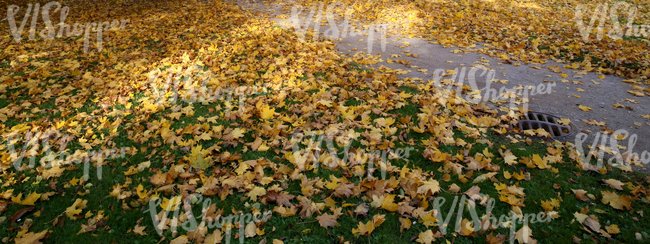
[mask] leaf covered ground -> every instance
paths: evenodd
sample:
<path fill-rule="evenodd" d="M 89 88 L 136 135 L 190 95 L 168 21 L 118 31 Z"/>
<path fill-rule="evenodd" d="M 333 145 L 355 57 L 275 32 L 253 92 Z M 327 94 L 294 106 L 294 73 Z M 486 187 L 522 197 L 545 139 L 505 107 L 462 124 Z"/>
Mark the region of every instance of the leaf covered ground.
<path fill-rule="evenodd" d="M 330 41 L 302 41 L 295 33 L 233 3 L 217 1 L 64 1 L 71 8 L 66 23 L 130 19 L 127 28 L 105 35 L 102 50 L 83 51 L 83 36 L 28 40 L 28 23 L 21 42 L 17 44 L 6 24 L 1 27 L 0 115 L 2 142 L 0 146 L 0 235 L 5 243 L 30 243 L 137 242 L 212 243 L 229 241 L 303 243 L 421 242 L 504 243 L 511 237 L 520 243 L 584 242 L 641 242 L 650 238 L 645 210 L 650 210 L 649 179 L 645 175 L 609 166 L 599 169 L 581 159 L 571 142 L 530 139 L 512 133 L 520 111 L 495 110 L 481 104 L 473 104 L 431 83 L 412 84 L 389 74 L 377 73 L 359 67 L 364 58 L 339 55 Z M 488 42 L 492 47 L 480 51 L 527 63 L 557 58 L 576 62 L 574 67 L 635 78 L 648 73 L 647 44 L 637 40 L 608 41 L 585 44 L 568 27 L 573 8 L 564 1 L 378 1 L 352 3 L 357 21 L 373 21 L 387 17 L 414 20 L 399 30 L 450 45 L 469 46 L 476 42 Z M 490 199 L 496 199 L 492 216 L 540 213 L 550 221 L 524 224 L 511 222 L 500 227 L 487 222 L 486 208 Z M 473 220 L 468 210 L 453 213 L 448 227 L 437 221 L 447 217 L 455 196 L 475 199 L 459 205 L 476 207 L 482 228 L 476 231 L 467 224 Z M 260 213 L 271 211 L 270 219 L 213 227 L 220 217 L 243 213 Z M 390 154 L 370 167 L 378 152 L 394 152 L 411 150 L 408 157 Z M 2 10 L 14 3 L 21 6 L 17 20 L 22 20 L 27 3 L 2 1 Z M 110 157 L 89 157 L 92 152 L 122 150 Z M 311 134 L 328 136 L 320 145 L 310 144 Z M 436 196 L 447 200 L 440 210 L 433 207 Z M 613 46 L 614 53 L 598 52 L 599 48 Z M 183 208 L 186 201 L 194 203 L 191 210 Z M 42 21 L 37 22 L 37 31 L 45 27 Z M 87 157 L 90 163 L 77 162 Z"/>

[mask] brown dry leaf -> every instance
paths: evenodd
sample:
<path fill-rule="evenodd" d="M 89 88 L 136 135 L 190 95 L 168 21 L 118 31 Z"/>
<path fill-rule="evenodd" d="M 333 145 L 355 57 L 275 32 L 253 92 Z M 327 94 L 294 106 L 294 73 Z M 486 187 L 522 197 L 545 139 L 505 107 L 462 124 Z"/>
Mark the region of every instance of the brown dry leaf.
<path fill-rule="evenodd" d="M 537 243 L 537 241 L 532 238 L 532 230 L 526 225 L 520 229 L 520 230 L 515 233 L 515 239 L 520 243 Z"/>
<path fill-rule="evenodd" d="M 189 243 L 189 241 L 187 237 L 188 236 L 183 235 L 181 236 L 180 236 L 171 241 L 170 244 L 185 244 Z"/>
<path fill-rule="evenodd" d="M 356 207 L 354 213 L 355 211 L 356 216 L 362 215 L 363 216 L 367 216 L 369 210 L 369 206 L 365 203 L 361 203 L 363 204 L 360 204 Z"/>
<path fill-rule="evenodd" d="M 490 234 L 486 236 L 486 242 L 489 244 L 501 244 L 505 242 L 506 238 L 506 236 L 501 234 L 497 234 L 495 237 L 493 234 L 493 232 L 490 233 Z"/>
<path fill-rule="evenodd" d="M 489 173 L 483 174 L 477 177 L 473 180 L 473 183 L 476 184 L 492 178 L 498 173 L 496 172 L 493 172 Z"/>
<path fill-rule="evenodd" d="M 212 234 L 207 235 L 204 240 L 204 243 L 207 244 L 212 244 L 221 243 L 221 242 L 223 239 L 223 237 L 220 230 L 219 229 L 215 229 Z"/>
<path fill-rule="evenodd" d="M 277 213 L 278 213 L 283 217 L 287 217 L 294 216 L 297 212 L 298 208 L 294 206 L 287 208 L 281 206 L 277 206 L 272 210 Z"/>
<path fill-rule="evenodd" d="M 341 183 L 335 190 L 333 195 L 337 197 L 348 197 L 353 194 L 352 189 L 354 186 L 354 184 Z"/>
<path fill-rule="evenodd" d="M 584 195 L 588 193 L 588 192 L 584 190 L 580 189 L 576 190 L 572 189 L 573 192 L 578 200 L 584 201 L 588 201 L 590 199 L 586 196 Z"/>
<path fill-rule="evenodd" d="M 582 240 L 574 235 L 572 235 L 572 239 L 574 243 L 580 243 L 581 241 Z"/>
<path fill-rule="evenodd" d="M 256 151 L 257 151 L 261 144 L 262 144 L 263 140 L 261 137 L 257 137 L 254 142 L 250 144 L 251 148 L 251 150 Z"/>
<path fill-rule="evenodd" d="M 622 186 L 625 184 L 620 181 L 615 179 L 606 179 L 608 180 L 603 180 L 605 183 L 613 189 L 619 190 L 623 190 Z"/>
<path fill-rule="evenodd" d="M 596 220 L 590 217 L 587 217 L 584 221 L 584 225 L 588 227 L 593 231 L 597 233 L 600 233 L 600 229 L 601 227 L 600 223 Z"/>
<path fill-rule="evenodd" d="M 4 201 L 0 201 L 0 213 L 3 213 L 7 208 L 7 206 L 11 205 L 9 204 L 13 204 L 12 202 Z"/>
<path fill-rule="evenodd" d="M 466 194 L 470 199 L 474 199 L 474 196 L 480 192 L 481 190 L 482 189 L 478 186 L 476 185 L 467 190 L 464 194 Z"/>
<path fill-rule="evenodd" d="M 408 218 L 404 218 L 400 217 L 399 220 L 400 224 L 401 222 L 400 229 L 400 233 L 404 232 L 402 231 L 404 230 L 409 230 L 412 224 L 411 220 Z"/>
<path fill-rule="evenodd" d="M 141 236 L 147 235 L 147 233 L 143 230 L 147 227 L 145 226 L 140 226 L 139 223 L 133 228 L 133 232 L 138 235 L 142 235 Z"/>
<path fill-rule="evenodd" d="M 290 195 L 292 194 L 281 193 L 277 191 L 273 190 L 269 190 L 267 194 L 261 196 L 260 199 L 264 199 L 268 202 L 272 202 L 276 203 L 281 206 L 290 207 L 294 205 L 289 201 L 295 197 L 296 196 Z"/>
<path fill-rule="evenodd" d="M 246 238 L 250 238 L 256 236 L 257 234 L 257 228 L 255 223 L 253 222 L 249 222 L 245 227 L 244 234 Z"/>
<path fill-rule="evenodd" d="M 150 177 L 150 182 L 155 185 L 158 186 L 160 186 L 171 183 L 172 182 L 167 182 L 167 178 L 168 174 L 166 173 L 163 174 L 161 171 L 158 171 L 158 172 Z"/>
<path fill-rule="evenodd" d="M 12 225 L 21 218 L 24 214 L 33 210 L 35 208 L 31 207 L 27 207 L 29 208 L 24 208 L 15 212 L 15 213 L 8 218 L 10 219 Z"/>
<path fill-rule="evenodd" d="M 450 186 L 448 191 L 451 193 L 455 193 L 454 194 L 458 193 L 461 189 L 459 186 L 454 183 L 455 184 L 453 184 Z"/>
<path fill-rule="evenodd" d="M 321 227 L 323 227 L 327 229 L 329 227 L 334 227 L 338 225 L 337 218 L 338 220 L 338 215 L 330 215 L 326 213 L 320 216 L 316 217 Z"/>

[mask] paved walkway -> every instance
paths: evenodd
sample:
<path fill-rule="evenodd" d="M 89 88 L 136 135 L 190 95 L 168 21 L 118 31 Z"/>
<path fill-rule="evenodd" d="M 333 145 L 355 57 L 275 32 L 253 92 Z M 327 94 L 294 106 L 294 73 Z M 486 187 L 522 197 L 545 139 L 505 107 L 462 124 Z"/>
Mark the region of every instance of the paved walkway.
<path fill-rule="evenodd" d="M 404 37 L 394 28 L 377 28 L 372 34 L 367 30 L 361 31 L 355 36 L 341 34 L 344 24 L 343 19 L 340 15 L 335 21 L 320 24 L 318 35 L 332 37 L 333 31 L 326 31 L 336 24 L 339 34 L 334 33 L 334 42 L 341 53 L 352 55 L 367 54 L 358 62 L 378 70 L 397 73 L 400 78 L 409 80 L 414 83 L 436 80 L 434 74 L 441 74 L 443 70 L 456 70 L 457 76 L 451 75 L 441 79 L 465 80 L 462 85 L 473 85 L 468 77 L 472 67 L 484 67 L 494 71 L 494 78 L 499 82 L 486 82 L 490 72 L 475 68 L 475 87 L 483 90 L 484 102 L 494 98 L 500 89 L 510 89 L 522 86 L 530 88 L 534 86 L 535 93 L 528 93 L 528 107 L 530 111 L 546 113 L 571 120 L 577 131 L 572 135 L 560 139 L 575 143 L 577 133 L 583 132 L 588 134 L 583 146 L 594 144 L 597 133 L 606 129 L 611 131 L 624 130 L 631 135 L 617 143 L 622 154 L 630 149 L 641 156 L 643 151 L 650 151 L 650 118 L 644 118 L 640 115 L 650 115 L 650 93 L 639 90 L 639 86 L 625 82 L 622 78 L 611 75 L 602 76 L 594 72 L 582 74 L 577 70 L 564 68 L 565 64 L 552 61 L 542 64 L 528 64 L 516 62 L 506 62 L 493 58 L 500 54 L 478 46 L 471 49 L 445 48 L 432 40 Z M 240 6 L 253 10 L 274 21 L 284 28 L 292 27 L 298 31 L 316 27 L 315 21 L 307 21 L 310 9 L 305 8 L 298 14 L 292 15 L 291 10 L 293 3 L 288 3 L 283 6 L 239 1 Z M 486 95 L 487 85 L 495 91 Z M 618 148 L 607 139 L 606 146 Z M 645 96 L 635 97 L 628 91 L 635 92 Z M 580 106 L 591 108 L 591 112 L 582 110 Z M 373 40 L 370 52 L 368 48 L 369 39 Z M 648 169 L 635 167 L 635 170 L 645 171 Z M 364 26 L 355 22 L 352 26 Z M 636 138 L 635 144 L 628 138 Z M 381 44 L 385 39 L 385 49 Z M 382 40 L 382 32 L 386 38 Z"/>

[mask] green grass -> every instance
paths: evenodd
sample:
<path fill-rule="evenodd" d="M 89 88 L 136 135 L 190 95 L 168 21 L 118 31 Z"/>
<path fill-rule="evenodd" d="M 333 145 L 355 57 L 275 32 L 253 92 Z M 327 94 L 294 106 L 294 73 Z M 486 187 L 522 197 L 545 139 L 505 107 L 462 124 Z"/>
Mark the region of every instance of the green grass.
<path fill-rule="evenodd" d="M 125 190 L 132 189 L 142 183 L 149 192 L 155 189 L 147 183 L 153 173 L 146 171 L 128 177 L 123 174 L 133 163 L 151 161 L 151 169 L 167 169 L 169 164 L 163 164 L 164 159 L 178 160 L 187 154 L 178 148 L 172 149 L 166 144 L 155 146 L 160 139 L 154 139 L 142 144 L 133 143 L 123 130 L 115 140 L 117 147 L 149 148 L 144 153 L 139 151 L 134 155 L 119 159 L 109 159 L 109 164 L 104 166 L 101 181 L 92 167 L 88 187 L 68 185 L 70 180 L 83 178 L 83 168 L 69 171 L 55 180 L 57 194 L 48 201 L 38 201 L 33 212 L 27 214 L 22 220 L 12 225 L 6 219 L 2 224 L 0 235 L 5 236 L 13 235 L 8 227 L 18 227 L 29 218 L 35 223 L 29 231 L 53 230 L 46 242 L 67 243 L 77 243 L 99 240 L 118 243 L 126 238 L 135 243 L 155 243 L 159 241 L 148 213 L 142 212 L 148 208 L 148 204 L 135 200 L 119 201 L 109 195 L 114 185 L 123 184 L 129 178 L 132 182 Z M 602 214 L 598 214 L 601 224 L 617 223 L 622 233 L 615 236 L 616 240 L 632 242 L 636 231 L 645 235 L 650 224 L 633 211 L 619 211 L 601 204 L 593 206 L 589 203 L 579 201 L 572 196 L 571 189 L 583 189 L 596 195 L 602 190 L 614 190 L 603 187 L 600 181 L 604 176 L 593 172 L 583 172 L 572 163 L 554 164 L 560 171 L 556 174 L 546 170 L 524 169 L 525 165 L 507 166 L 498 156 L 492 162 L 511 173 L 525 170 L 531 174 L 532 181 L 503 180 L 506 185 L 518 184 L 526 190 L 524 213 L 535 213 L 543 211 L 540 201 L 562 197 L 561 207 L 557 211 L 561 217 L 548 223 L 535 223 L 531 225 L 534 237 L 541 243 L 553 243 L 556 236 L 569 237 L 576 234 L 577 238 L 606 240 L 597 235 L 588 235 L 572 217 L 574 213 L 586 208 L 602 210 Z M 399 234 L 399 215 L 382 209 L 370 209 L 368 216 L 385 213 L 386 221 L 369 236 L 354 237 L 352 230 L 361 222 L 366 223 L 372 217 L 358 216 L 352 213 L 357 204 L 367 202 L 360 198 L 335 199 L 339 203 L 351 203 L 356 205 L 343 208 L 343 214 L 338 220 L 340 226 L 327 229 L 320 227 L 313 214 L 310 218 L 290 217 L 284 218 L 275 213 L 269 221 L 262 226 L 266 234 L 260 237 L 246 239 L 246 243 L 256 243 L 264 239 L 284 239 L 285 243 L 327 243 L 338 242 L 342 239 L 356 243 L 374 242 L 407 243 L 426 228 L 419 223 Z M 416 144 L 407 164 L 401 160 L 392 163 L 400 167 L 406 164 L 411 168 L 420 168 L 431 173 L 433 178 L 439 179 L 442 191 L 434 196 L 448 199 L 441 209 L 446 216 L 456 195 L 446 191 L 451 184 L 457 184 L 464 191 L 475 185 L 471 181 L 463 183 L 453 173 L 449 182 L 440 180 L 445 173 L 442 169 L 443 163 L 433 163 L 421 155 L 425 148 Z M 111 229 L 76 235 L 85 219 L 73 220 L 66 218 L 64 212 L 78 198 L 90 200 L 84 214 L 89 210 L 94 214 L 102 210 L 107 217 L 106 224 Z M 491 134 L 487 137 L 494 143 L 512 150 L 515 156 L 522 157 L 545 153 L 550 143 L 536 141 L 530 146 L 522 142 L 513 144 L 501 136 Z M 35 170 L 29 170 L 18 175 L 4 173 L 3 182 L 11 180 L 21 181 L 29 177 L 24 184 L 14 184 L 14 192 L 51 192 L 48 179 L 35 183 Z M 255 203 L 236 191 L 223 202 L 217 197 L 211 200 L 228 215 L 231 208 L 247 211 L 245 205 Z M 195 104 L 195 115 L 175 121 L 172 128 L 180 128 L 192 124 L 199 116 L 208 117 L 215 116 L 217 111 L 209 113 L 206 106 Z M 639 173 L 625 173 L 618 170 L 611 170 L 606 177 L 647 184 L 647 177 Z M 291 164 L 271 151 L 263 152 L 250 152 L 242 153 L 242 160 L 265 158 L 293 167 Z M 330 175 L 342 178 L 346 170 L 332 170 L 324 167 L 315 172 L 304 173 L 311 179 L 318 177 L 328 180 Z M 457 237 L 447 234 L 446 240 L 462 243 L 485 243 L 484 237 L 473 238 Z M 498 198 L 493 182 L 488 180 L 477 184 L 483 193 Z M 402 117 L 408 115 L 414 116 L 418 110 L 417 105 L 409 104 L 394 112 Z M 477 142 L 468 155 L 473 155 L 486 149 L 497 156 L 496 148 Z M 140 218 L 148 236 L 137 236 L 129 232 Z M 287 181 L 289 194 L 300 195 L 300 181 Z M 498 204 L 492 213 L 497 216 L 511 212 L 507 204 Z M 311 197 L 315 203 L 323 203 L 330 193 L 324 192 Z M 7 217 L 25 206 L 10 205 L 2 216 Z M 460 148 L 445 146 L 440 150 L 454 155 L 460 152 Z M 223 150 L 233 153 L 241 152 L 243 144 L 236 147 L 224 147 Z M 410 131 L 408 137 L 418 140 L 429 137 Z M 216 139 L 200 143 L 204 148 L 221 143 Z M 201 204 L 193 205 L 194 216 L 200 216 Z M 644 205 L 635 207 L 634 211 L 646 211 L 650 209 Z M 502 228 L 493 232 L 508 235 L 509 229 Z M 73 150 L 82 148 L 73 141 L 68 147 Z M 479 205 L 477 209 L 479 216 L 485 213 L 485 207 Z M 44 206 L 48 208 L 37 216 L 33 213 Z M 236 165 L 218 165 L 218 167 L 233 169 Z M 173 239 L 171 232 L 167 231 L 163 234 L 169 239 Z M 52 221 L 59 216 L 59 224 L 52 226 Z M 364 101 L 357 101 L 347 105 L 361 105 Z M 350 182 L 359 182 L 359 177 L 352 177 Z M 553 183 L 560 184 L 559 190 L 552 188 Z M 273 174 L 273 170 L 264 169 L 268 176 Z M 262 209 L 272 210 L 271 206 L 261 205 Z M 231 122 L 220 121 L 216 124 L 226 125 Z M 403 190 L 391 194 L 405 195 Z M 323 208 L 320 213 L 330 212 L 328 208 Z M 471 218 L 466 210 L 462 217 Z M 455 225 L 451 224 L 449 233 L 453 232 Z M 151 159 L 146 156 L 157 150 Z M 252 137 L 247 133 L 247 141 L 252 141 Z M 404 86 L 405 91 L 416 92 Z M 454 212 L 452 224 L 458 213 Z M 577 183 L 567 184 L 570 179 Z M 155 114 L 153 119 L 164 114 Z M 180 235 L 186 232 L 179 228 Z M 636 217 L 641 221 L 630 221 Z M 362 146 L 356 142 L 353 147 Z M 463 138 L 469 142 L 473 139 Z M 475 176 L 483 172 L 475 172 Z"/>

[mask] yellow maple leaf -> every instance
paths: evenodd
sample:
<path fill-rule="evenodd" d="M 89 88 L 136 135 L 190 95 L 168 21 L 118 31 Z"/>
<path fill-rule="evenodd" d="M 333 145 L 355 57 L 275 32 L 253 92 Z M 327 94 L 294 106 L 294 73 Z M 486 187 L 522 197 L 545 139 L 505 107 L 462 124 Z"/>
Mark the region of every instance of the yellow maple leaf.
<path fill-rule="evenodd" d="M 81 179 L 77 179 L 76 177 L 73 177 L 73 179 L 69 181 L 70 185 L 74 186 L 78 185 L 78 184 L 80 180 Z"/>
<path fill-rule="evenodd" d="M 160 206 L 163 210 L 168 211 L 174 211 L 180 206 L 181 202 L 181 196 L 175 196 L 170 199 L 164 198 L 160 204 Z"/>
<path fill-rule="evenodd" d="M 606 226 L 605 228 L 609 234 L 619 234 L 620 232 L 620 230 L 618 226 L 619 225 L 613 224 L 609 226 Z"/>
<path fill-rule="evenodd" d="M 624 207 L 629 210 L 631 209 L 631 200 L 628 196 L 623 195 L 619 197 L 616 193 L 614 193 L 607 191 L 600 191 L 603 196 L 602 203 L 607 204 L 608 204 L 614 208 L 619 210 L 623 210 Z"/>
<path fill-rule="evenodd" d="M 142 199 L 146 198 L 148 196 L 148 192 L 146 191 L 142 185 L 143 184 L 139 184 L 137 188 L 136 189 L 137 195 Z"/>
<path fill-rule="evenodd" d="M 397 210 L 398 204 L 393 203 L 394 199 L 396 195 L 392 195 L 390 194 L 386 196 L 385 197 L 382 203 L 382 208 L 384 208 L 384 209 L 392 212 L 396 212 Z"/>
<path fill-rule="evenodd" d="M 48 231 L 48 229 L 46 229 L 41 232 L 37 233 L 30 232 L 22 235 L 23 236 L 18 237 L 14 240 L 16 244 L 34 244 L 41 243 L 39 240 L 45 237 Z"/>
<path fill-rule="evenodd" d="M 264 195 L 267 193 L 266 189 L 265 189 L 261 187 L 256 187 L 250 191 L 249 192 L 247 195 L 251 200 L 256 201 L 257 201 L 257 197 L 260 196 Z"/>
<path fill-rule="evenodd" d="M 65 212 L 67 217 L 73 220 L 79 219 L 78 218 L 74 216 L 77 215 L 81 213 L 84 208 L 86 208 L 86 203 L 87 205 L 88 200 L 76 199 L 72 206 L 68 207 Z"/>
<path fill-rule="evenodd" d="M 240 138 L 244 136 L 245 130 L 246 129 L 237 128 L 232 130 L 232 134 L 233 138 Z"/>
<path fill-rule="evenodd" d="M 518 163 L 517 158 L 516 156 L 511 153 L 510 153 L 504 156 L 504 158 L 505 163 L 507 163 L 509 165 L 513 165 Z"/>
<path fill-rule="evenodd" d="M 524 173 L 520 171 L 519 173 L 513 173 L 513 176 L 518 180 L 524 180 L 526 178 L 526 174 L 524 174 Z"/>
<path fill-rule="evenodd" d="M 623 190 L 622 186 L 625 184 L 620 181 L 615 179 L 608 179 L 603 181 L 612 188 L 618 190 Z"/>
<path fill-rule="evenodd" d="M 507 179 L 511 179 L 512 176 L 510 172 L 508 171 L 504 171 L 503 174 L 504 174 L 504 178 Z"/>
<path fill-rule="evenodd" d="M 20 200 L 22 197 L 22 193 L 21 193 L 17 196 L 12 196 L 11 198 L 14 203 L 17 203 L 23 205 L 29 205 L 33 206 L 35 201 L 39 199 L 42 194 L 39 194 L 35 192 L 32 192 L 22 200 Z"/>
<path fill-rule="evenodd" d="M 266 143 L 264 143 L 258 147 L 257 151 L 263 152 L 268 150 L 269 149 L 271 148 L 267 146 Z"/>
<path fill-rule="evenodd" d="M 591 108 L 586 106 L 580 105 L 579 104 L 579 109 L 583 110 L 584 111 L 590 111 L 593 109 Z"/>
<path fill-rule="evenodd" d="M 353 227 L 352 232 L 355 236 L 364 235 L 368 236 L 374 231 L 375 227 L 372 220 L 371 220 L 364 224 L 361 222 L 358 223 L 358 228 L 354 228 Z"/>
<path fill-rule="evenodd" d="M 534 154 L 532 159 L 534 163 L 538 168 L 543 169 L 549 169 L 552 167 L 547 164 L 547 160 L 541 158 L 538 154 Z"/>
<path fill-rule="evenodd" d="M 571 122 L 571 120 L 566 118 L 562 118 L 562 119 L 557 120 L 558 123 L 562 125 L 569 125 Z"/>
<path fill-rule="evenodd" d="M 273 118 L 274 117 L 275 109 L 270 109 L 269 105 L 267 104 L 266 104 L 262 106 L 260 113 L 262 119 L 268 120 Z"/>
<path fill-rule="evenodd" d="M 542 128 L 540 128 L 536 130 L 537 136 L 542 137 L 550 137 L 551 135 L 544 129 Z"/>
<path fill-rule="evenodd" d="M 239 64 L 235 65 L 237 66 L 231 66 L 230 69 L 235 72 L 238 72 L 240 69 L 241 68 Z"/>
<path fill-rule="evenodd" d="M 209 150 L 203 150 L 201 145 L 197 145 L 199 146 L 193 147 L 192 146 L 191 153 L 188 158 L 190 162 L 190 165 L 194 168 L 204 170 L 211 166 L 212 162 L 211 157 L 205 157 L 208 151 Z"/>
<path fill-rule="evenodd" d="M 7 199 L 9 199 L 12 195 L 14 191 L 14 189 L 7 189 L 9 190 L 5 190 L 5 191 L 0 193 L 0 198 Z"/>
<path fill-rule="evenodd" d="M 418 239 L 416 239 L 416 242 L 426 244 L 430 244 L 434 242 L 435 240 L 433 233 L 431 230 L 426 230 L 428 231 L 422 232 L 418 235 Z"/>
<path fill-rule="evenodd" d="M 400 97 L 405 98 L 409 98 L 413 96 L 413 95 L 403 92 L 402 91 L 399 95 Z"/>
<path fill-rule="evenodd" d="M 419 194 L 423 194 L 427 195 L 429 191 L 432 195 L 437 193 L 440 190 L 439 183 L 438 181 L 431 179 L 428 181 L 422 181 L 423 185 L 419 186 L 417 191 Z"/>
<path fill-rule="evenodd" d="M 223 238 L 221 231 L 217 228 L 218 229 L 215 229 L 213 233 L 205 237 L 204 243 L 221 243 L 221 242 Z M 276 243 L 274 239 L 274 244 Z"/>
<path fill-rule="evenodd" d="M 467 219 L 463 219 L 461 223 L 461 227 L 458 233 L 463 236 L 467 236 L 471 235 L 474 231 L 474 222 L 471 222 Z"/>
<path fill-rule="evenodd" d="M 139 172 L 137 168 L 134 166 L 130 166 L 128 170 L 125 173 L 124 171 L 125 176 L 130 176 L 138 173 Z"/>
<path fill-rule="evenodd" d="M 548 212 L 548 211 L 552 211 L 553 209 L 553 205 L 552 207 L 550 201 L 544 200 L 543 200 L 541 205 L 544 210 Z"/>
<path fill-rule="evenodd" d="M 52 177 L 59 177 L 65 170 L 65 168 L 61 168 L 60 165 L 54 165 L 53 167 L 48 169 L 43 172 L 43 177 L 44 179 L 48 179 Z"/>
<path fill-rule="evenodd" d="M 420 220 L 423 225 L 428 228 L 437 225 L 437 220 L 434 215 L 434 211 L 430 211 L 430 212 L 423 216 L 421 216 L 421 220 Z"/>

